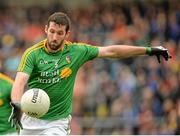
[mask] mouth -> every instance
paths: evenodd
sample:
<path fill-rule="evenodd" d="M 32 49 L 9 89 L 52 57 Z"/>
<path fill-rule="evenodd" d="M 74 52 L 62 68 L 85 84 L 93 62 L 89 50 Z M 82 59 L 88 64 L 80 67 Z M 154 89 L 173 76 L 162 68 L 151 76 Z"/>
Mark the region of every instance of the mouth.
<path fill-rule="evenodd" d="M 55 41 L 53 41 L 49 43 L 52 45 L 55 46 L 57 45 L 57 42 Z"/>
<path fill-rule="evenodd" d="M 55 50 L 59 49 L 60 46 L 57 42 L 53 41 L 49 43 L 49 46 L 51 50 Z"/>

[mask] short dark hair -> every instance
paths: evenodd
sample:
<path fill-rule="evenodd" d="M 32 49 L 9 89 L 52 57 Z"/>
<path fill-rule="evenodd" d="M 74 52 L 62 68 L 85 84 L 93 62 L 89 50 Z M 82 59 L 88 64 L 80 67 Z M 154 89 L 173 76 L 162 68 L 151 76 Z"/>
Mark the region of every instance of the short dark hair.
<path fill-rule="evenodd" d="M 66 27 L 66 31 L 67 33 L 69 29 L 70 31 L 71 23 L 70 18 L 67 16 L 68 15 L 62 12 L 56 12 L 54 13 L 53 14 L 49 16 L 47 24 L 49 27 L 49 23 L 51 22 L 55 22 L 57 24 L 61 25 L 65 25 Z"/>

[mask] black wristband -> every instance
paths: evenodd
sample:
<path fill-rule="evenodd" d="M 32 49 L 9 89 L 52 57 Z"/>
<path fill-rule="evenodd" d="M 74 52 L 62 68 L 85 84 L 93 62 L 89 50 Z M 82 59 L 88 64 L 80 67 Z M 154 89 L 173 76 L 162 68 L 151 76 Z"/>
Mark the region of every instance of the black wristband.
<path fill-rule="evenodd" d="M 11 102 L 11 106 L 12 105 L 20 109 L 21 107 L 20 103 L 16 102 Z"/>

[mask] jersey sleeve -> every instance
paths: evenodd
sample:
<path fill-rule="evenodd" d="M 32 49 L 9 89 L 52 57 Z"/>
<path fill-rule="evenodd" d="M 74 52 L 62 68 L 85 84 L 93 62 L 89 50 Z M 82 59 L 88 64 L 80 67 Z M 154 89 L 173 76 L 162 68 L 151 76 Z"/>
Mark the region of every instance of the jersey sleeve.
<path fill-rule="evenodd" d="M 80 66 L 81 65 L 85 63 L 85 62 L 93 59 L 97 57 L 99 52 L 98 47 L 96 46 L 91 45 L 83 43 L 78 43 L 77 46 L 79 49 L 78 48 L 79 56 L 81 59 L 79 59 Z"/>
<path fill-rule="evenodd" d="M 30 75 L 31 74 L 34 67 L 34 63 L 35 59 L 33 58 L 35 58 L 33 53 L 32 50 L 28 50 L 28 48 L 24 53 L 21 59 L 19 66 L 17 70 L 19 72 L 24 72 Z"/>

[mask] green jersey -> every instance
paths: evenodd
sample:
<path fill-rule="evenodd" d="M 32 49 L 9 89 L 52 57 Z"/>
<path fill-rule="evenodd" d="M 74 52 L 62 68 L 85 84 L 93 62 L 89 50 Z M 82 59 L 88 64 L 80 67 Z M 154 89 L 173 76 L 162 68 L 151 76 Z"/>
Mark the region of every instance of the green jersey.
<path fill-rule="evenodd" d="M 13 80 L 5 75 L 0 73 L 0 135 L 7 134 L 7 133 L 16 132 L 15 128 L 12 128 L 10 122 L 9 124 L 8 119 L 11 113 L 11 109 L 12 109 L 10 105 L 10 101 L 11 101 L 10 97 L 11 91 Z"/>
<path fill-rule="evenodd" d="M 45 45 L 47 40 L 43 40 L 26 50 L 22 57 L 21 62 L 18 68 L 18 71 L 24 72 L 30 75 L 28 82 L 29 89 L 34 88 L 40 88 L 46 91 L 50 98 L 51 103 L 50 104 L 50 108 L 47 114 L 40 118 L 42 119 L 49 120 L 54 120 L 67 117 L 72 111 L 72 103 L 73 89 L 76 75 L 78 70 L 85 62 L 94 58 L 98 55 L 98 47 L 92 46 L 82 43 L 74 43 L 66 42 L 63 49 L 55 53 L 49 53 Z"/>

